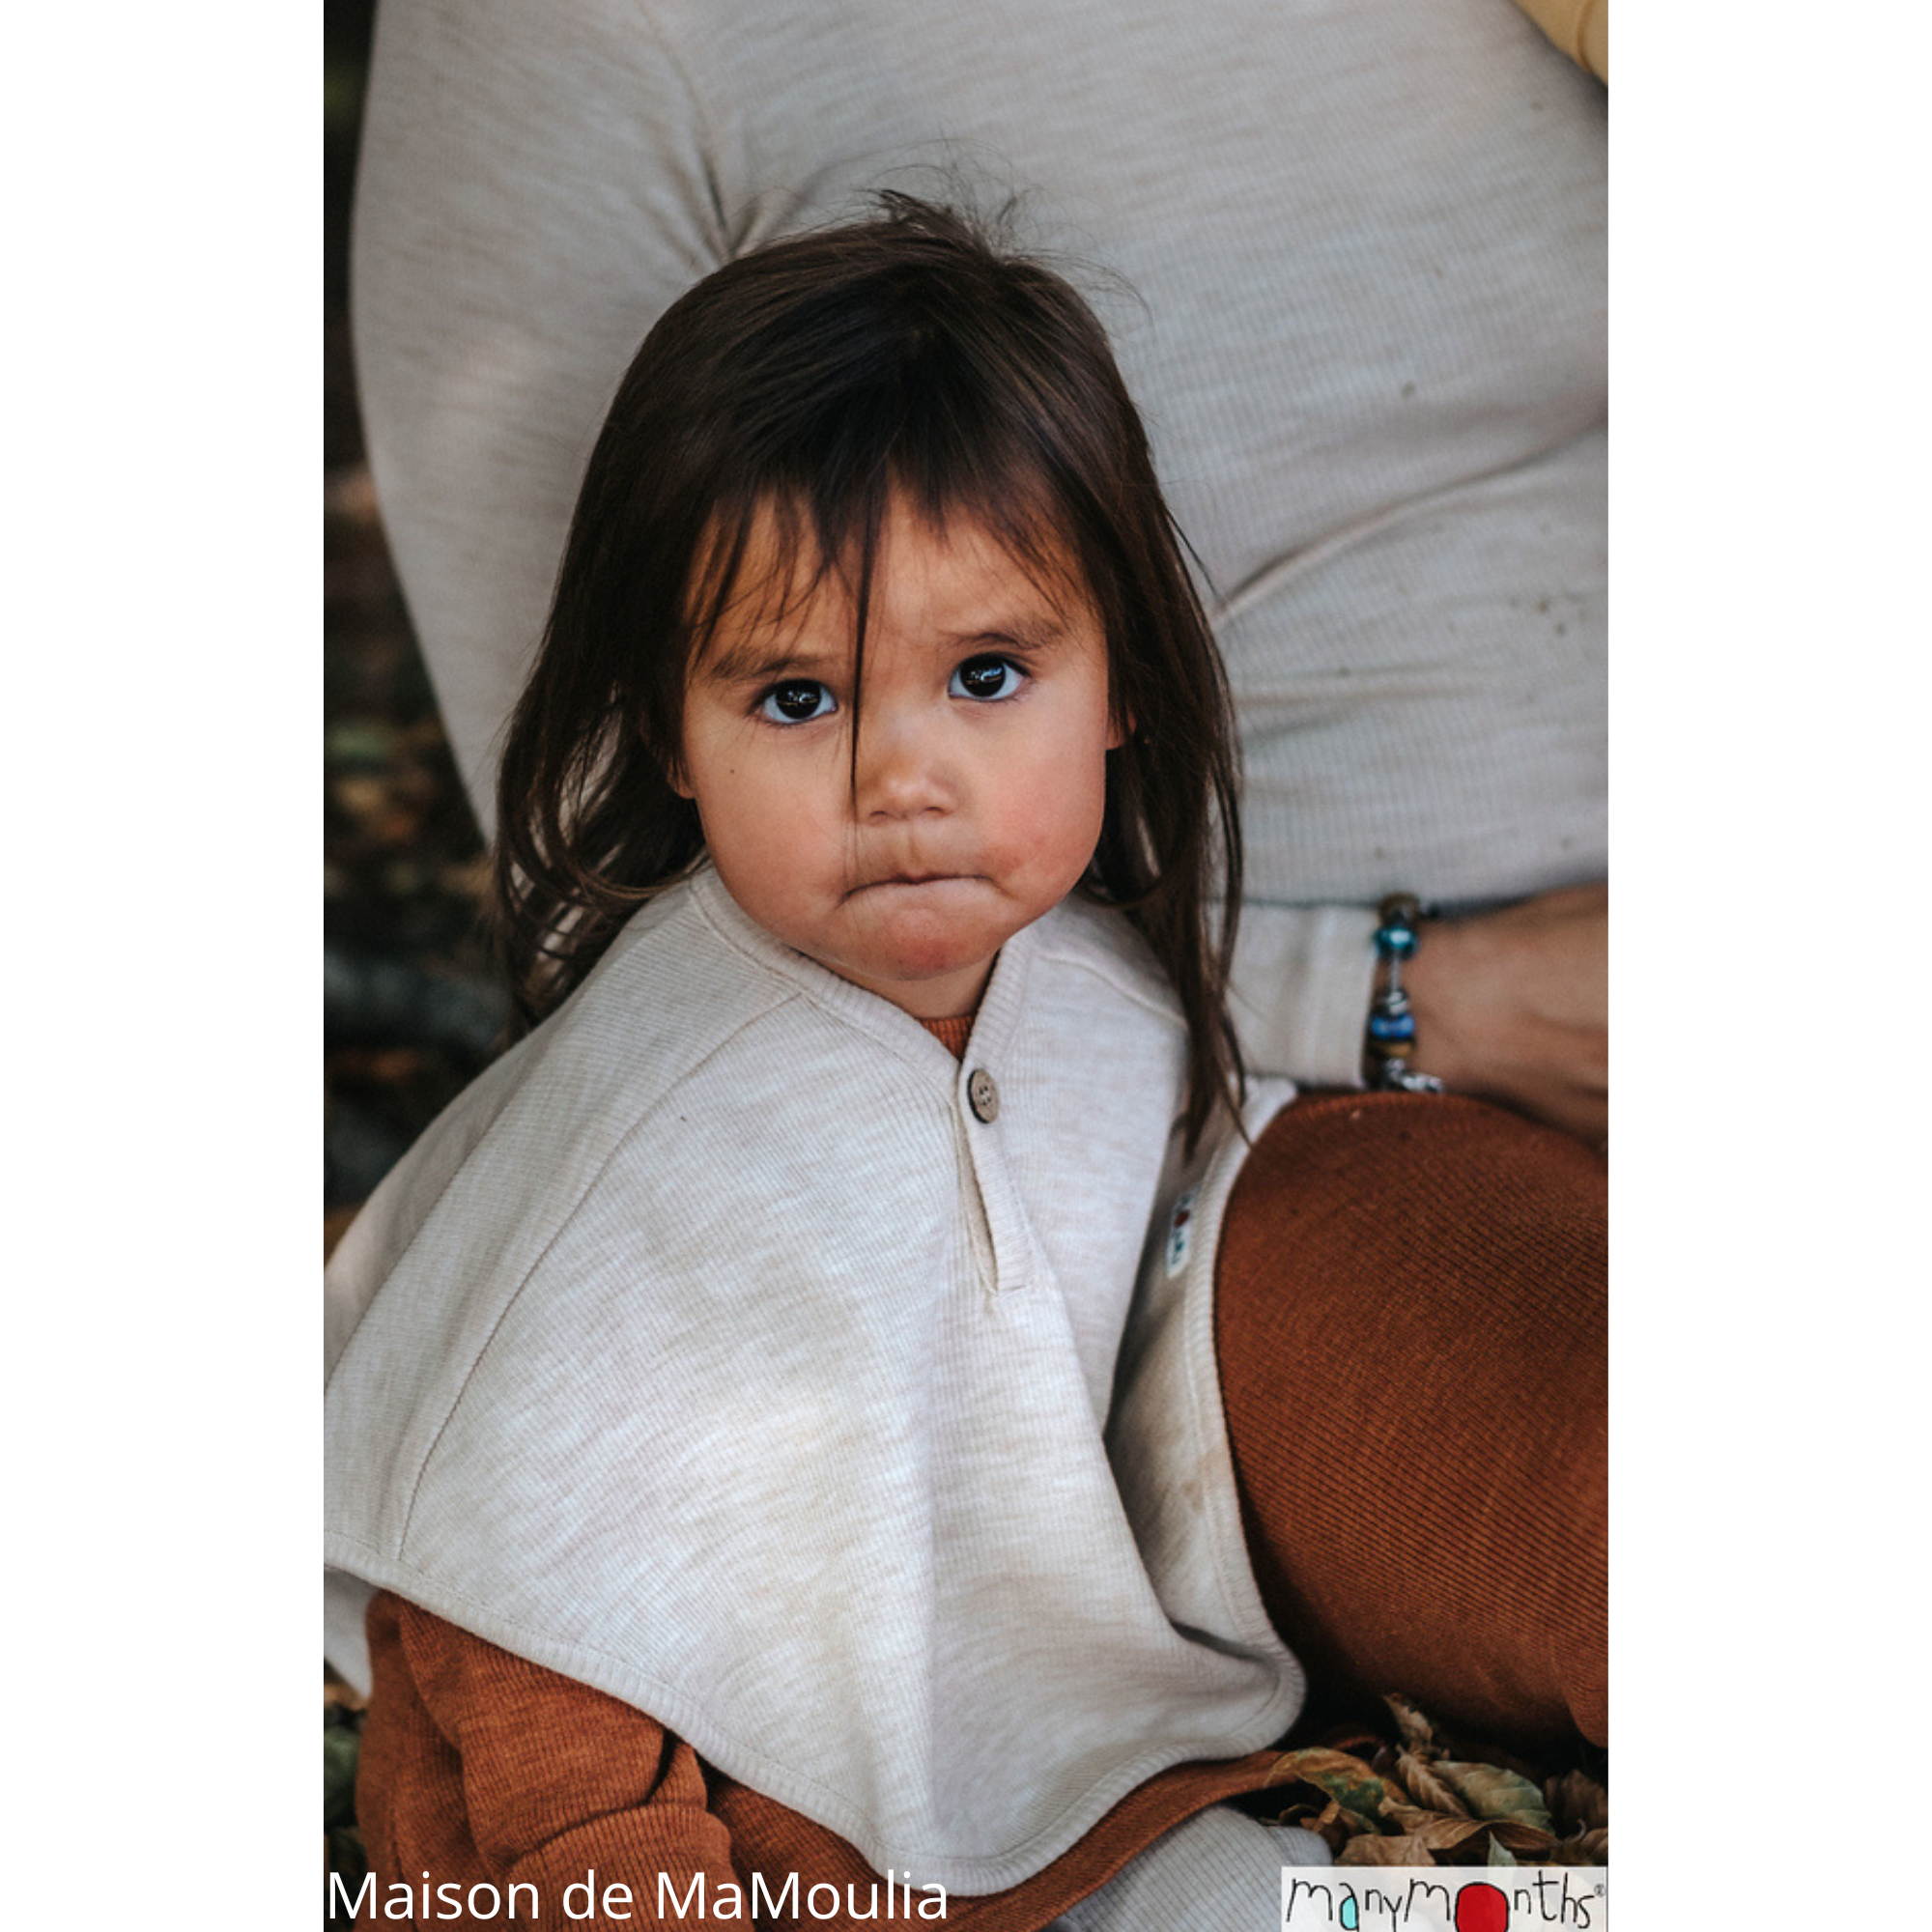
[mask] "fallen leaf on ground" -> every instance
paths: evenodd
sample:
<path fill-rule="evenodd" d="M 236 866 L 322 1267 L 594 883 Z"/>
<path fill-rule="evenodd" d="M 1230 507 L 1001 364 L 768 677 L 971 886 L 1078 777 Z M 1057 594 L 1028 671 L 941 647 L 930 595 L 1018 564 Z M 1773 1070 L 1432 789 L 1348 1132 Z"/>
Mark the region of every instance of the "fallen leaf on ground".
<path fill-rule="evenodd" d="M 1457 1816 L 1469 1816 L 1469 1808 L 1448 1784 L 1438 1777 L 1424 1760 L 1406 1748 L 1397 1754 L 1397 1771 L 1403 1784 L 1418 1803 L 1430 1809 Z"/>
<path fill-rule="evenodd" d="M 1600 1831 L 1607 1827 L 1607 1798 L 1603 1786 L 1580 1769 L 1573 1769 L 1561 1776 L 1548 1779 L 1545 1786 L 1545 1798 L 1555 1828 L 1559 1833 L 1570 1833 L 1579 1831 Z"/>
<path fill-rule="evenodd" d="M 1479 1818 L 1515 1820 L 1554 1836 L 1552 1822 L 1540 1790 L 1525 1777 L 1492 1765 L 1439 1759 L 1432 1767 L 1434 1774 L 1463 1801 L 1470 1813 Z"/>
<path fill-rule="evenodd" d="M 1417 1841 L 1406 1837 L 1378 1835 L 1351 1839 L 1335 1853 L 1334 1864 L 1341 1867 L 1385 1865 L 1415 1865 L 1433 1863 L 1427 1850 Z"/>
<path fill-rule="evenodd" d="M 1387 1804 L 1402 1798 L 1401 1792 L 1393 1792 L 1369 1764 L 1349 1752 L 1315 1747 L 1284 1752 L 1271 1768 L 1265 1781 L 1267 1787 L 1293 1782 L 1309 1783 L 1337 1801 L 1342 1806 L 1372 1824 L 1379 1820 Z"/>

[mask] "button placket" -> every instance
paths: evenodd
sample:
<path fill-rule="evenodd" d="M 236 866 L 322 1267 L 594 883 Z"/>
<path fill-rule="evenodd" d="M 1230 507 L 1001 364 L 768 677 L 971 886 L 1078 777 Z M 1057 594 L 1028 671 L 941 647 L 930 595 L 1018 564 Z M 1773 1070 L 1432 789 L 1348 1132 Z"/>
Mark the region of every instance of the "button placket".
<path fill-rule="evenodd" d="M 1045 1258 L 1033 1233 L 1004 1145 L 1004 1130 L 993 1126 L 1002 1107 L 998 1083 L 984 1066 L 973 1067 L 963 1083 L 964 1138 L 993 1250 L 995 1293 L 1004 1293 L 1033 1286 L 1046 1277 Z"/>

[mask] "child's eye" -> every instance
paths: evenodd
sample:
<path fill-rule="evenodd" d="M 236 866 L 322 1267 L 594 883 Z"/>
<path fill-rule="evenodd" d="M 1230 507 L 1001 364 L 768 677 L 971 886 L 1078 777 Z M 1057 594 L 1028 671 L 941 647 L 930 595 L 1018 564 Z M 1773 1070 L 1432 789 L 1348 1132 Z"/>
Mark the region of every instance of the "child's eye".
<path fill-rule="evenodd" d="M 1011 696 L 1018 691 L 1025 679 L 1025 673 L 1010 660 L 996 656 L 982 656 L 969 660 L 954 670 L 949 685 L 949 695 L 981 700 L 993 700 Z"/>
<path fill-rule="evenodd" d="M 773 686 L 760 700 L 759 712 L 767 721 L 781 724 L 800 724 L 829 715 L 838 708 L 829 689 L 816 680 L 791 679 Z"/>

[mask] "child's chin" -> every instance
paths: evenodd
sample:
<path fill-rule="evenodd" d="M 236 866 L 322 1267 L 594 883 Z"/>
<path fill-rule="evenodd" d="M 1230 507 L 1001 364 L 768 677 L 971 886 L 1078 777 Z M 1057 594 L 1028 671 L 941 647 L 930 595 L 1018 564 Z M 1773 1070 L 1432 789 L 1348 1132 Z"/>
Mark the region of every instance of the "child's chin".
<path fill-rule="evenodd" d="M 1010 935 L 1010 922 L 999 916 L 1002 910 L 969 902 L 979 895 L 970 888 L 920 889 L 921 901 L 877 908 L 883 916 L 870 920 L 860 943 L 882 969 L 910 977 L 954 972 L 991 958 Z"/>
<path fill-rule="evenodd" d="M 935 1016 L 949 1016 L 976 1001 L 999 947 L 929 942 L 866 949 L 862 957 L 848 957 L 843 963 L 844 975 L 867 985 L 909 1011 L 922 1012 L 930 1008 Z"/>
<path fill-rule="evenodd" d="M 918 947 L 894 950 L 874 956 L 867 962 L 867 976 L 882 982 L 893 982 L 912 987 L 986 969 L 998 949 Z"/>

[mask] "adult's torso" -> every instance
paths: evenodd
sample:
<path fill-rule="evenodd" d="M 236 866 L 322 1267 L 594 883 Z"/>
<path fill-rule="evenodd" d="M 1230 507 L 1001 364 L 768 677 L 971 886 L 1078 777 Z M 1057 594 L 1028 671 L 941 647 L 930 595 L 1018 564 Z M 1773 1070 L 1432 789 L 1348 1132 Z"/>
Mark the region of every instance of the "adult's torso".
<path fill-rule="evenodd" d="M 1604 95 L 1502 0 L 1224 0 L 1185 10 L 1159 0 L 992 0 L 913 11 L 879 0 L 652 0 L 640 9 L 589 0 L 536 11 L 497 0 L 387 0 L 366 160 L 362 333 L 378 480 L 465 764 L 480 772 L 538 632 L 578 476 L 622 366 L 657 313 L 709 268 L 773 235 L 858 213 L 880 186 L 988 205 L 1018 192 L 1024 241 L 1061 254 L 1100 308 L 1149 426 L 1164 486 L 1223 609 L 1218 627 L 1242 720 L 1252 895 L 1280 903 L 1362 901 L 1397 884 L 1453 903 L 1502 897 L 1603 871 Z M 482 126 L 484 172 L 446 163 Z M 442 165 L 459 180 L 431 193 L 412 178 Z M 418 206 L 408 219 L 384 212 L 398 184 Z M 475 230 L 459 270 L 449 268 L 456 232 Z"/>

